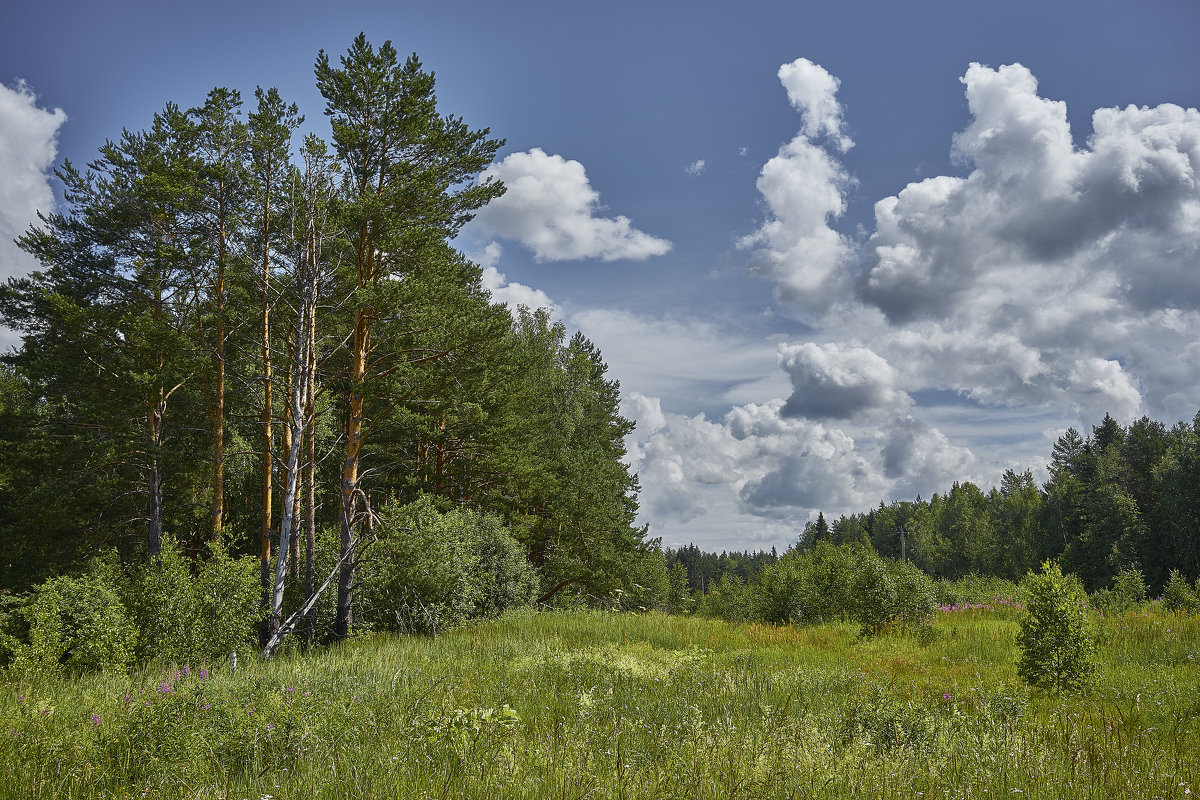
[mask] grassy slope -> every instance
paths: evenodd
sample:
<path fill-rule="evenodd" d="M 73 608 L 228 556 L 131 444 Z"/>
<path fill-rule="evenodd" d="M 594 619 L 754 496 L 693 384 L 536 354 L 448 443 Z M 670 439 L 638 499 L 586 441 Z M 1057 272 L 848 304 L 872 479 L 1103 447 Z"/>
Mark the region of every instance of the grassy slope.
<path fill-rule="evenodd" d="M 941 613 L 929 644 L 901 635 L 861 641 L 847 624 L 805 629 L 729 625 L 718 621 L 655 615 L 519 614 L 431 639 L 370 638 L 311 658 L 287 657 L 201 677 L 195 664 L 188 676 L 157 668 L 137 675 L 54 680 L 4 675 L 0 693 L 0 797 L 179 797 L 212 798 L 415 797 L 477 798 L 738 797 L 1189 797 L 1200 790 L 1200 619 L 1144 612 L 1102 621 L 1101 671 L 1095 690 L 1086 698 L 1055 699 L 1028 694 L 1015 675 L 1015 611 Z"/>

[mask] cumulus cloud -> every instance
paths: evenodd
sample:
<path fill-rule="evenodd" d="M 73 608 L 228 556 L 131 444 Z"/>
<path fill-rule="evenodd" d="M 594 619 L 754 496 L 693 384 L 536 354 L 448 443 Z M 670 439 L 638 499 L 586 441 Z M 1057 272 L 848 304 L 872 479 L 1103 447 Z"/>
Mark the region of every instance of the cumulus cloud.
<path fill-rule="evenodd" d="M 593 259 L 608 261 L 621 259 L 640 260 L 664 254 L 671 249 L 671 242 L 637 230 L 626 216 L 598 217 L 600 206 L 599 193 L 592 187 L 582 163 L 536 149 L 514 153 L 484 171 L 482 179 L 496 178 L 506 183 L 506 193 L 483 208 L 476 217 L 476 223 L 496 235 L 515 240 L 531 250 L 538 261 Z"/>
<path fill-rule="evenodd" d="M 797 526 L 820 510 L 830 515 L 863 510 L 884 499 L 945 491 L 954 480 L 963 479 L 976 460 L 968 448 L 954 444 L 936 428 L 909 415 L 887 415 L 872 422 L 822 421 L 784 416 L 782 399 L 733 407 L 721 420 L 666 413 L 652 399 L 639 396 L 627 405 L 628 411 L 648 425 L 634 432 L 628 445 L 632 465 L 641 477 L 643 512 L 657 524 L 702 526 L 714 509 L 719 509 L 723 519 L 741 517 L 780 521 Z"/>
<path fill-rule="evenodd" d="M 1073 406 L 1085 420 L 1108 413 L 1126 421 L 1140 413 L 1178 414 L 1199 397 L 1180 382 L 1177 357 L 1200 337 L 1200 272 L 1195 269 L 1200 250 L 1200 112 L 1171 105 L 1099 109 L 1092 116 L 1092 136 L 1081 146 L 1072 139 L 1065 102 L 1040 97 L 1035 76 L 1019 63 L 994 69 L 973 63 L 962 77 L 972 122 L 954 138 L 954 155 L 970 169 L 965 177 L 940 176 L 917 182 L 875 205 L 875 229 L 867 243 L 859 297 L 884 312 L 891 329 L 871 344 L 894 364 L 903 364 L 907 382 L 957 390 L 985 403 Z"/>
<path fill-rule="evenodd" d="M 685 167 L 685 172 L 689 175 L 694 176 L 698 176 L 704 172 L 706 165 L 705 159 L 699 159 Z"/>
<path fill-rule="evenodd" d="M 775 282 L 780 298 L 809 309 L 821 309 L 842 292 L 849 277 L 846 267 L 853 250 L 851 241 L 829 225 L 845 212 L 845 192 L 854 183 L 836 156 L 816 141 L 821 138 L 837 151 L 843 152 L 854 144 L 843 129 L 842 108 L 836 97 L 838 81 L 821 67 L 803 58 L 780 67 L 779 75 L 792 105 L 802 114 L 801 131 L 763 166 L 756 184 L 768 213 L 759 230 L 739 240 L 740 247 L 752 250 L 749 266 L 752 272 Z"/>
<path fill-rule="evenodd" d="M 532 310 L 545 309 L 555 319 L 561 319 L 563 315 L 562 309 L 543 291 L 508 279 L 497 267 L 503 251 L 501 245 L 496 242 L 489 242 L 480 253 L 471 253 L 471 258 L 482 267 L 481 283 L 490 293 L 494 302 L 506 304 L 515 319 L 522 307 Z"/>
<path fill-rule="evenodd" d="M 779 364 L 789 376 L 793 390 L 781 412 L 784 416 L 820 419 L 847 419 L 871 410 L 896 408 L 907 405 L 910 401 L 907 395 L 893 388 L 898 373 L 885 359 L 866 347 L 836 343 L 821 344 L 807 342 L 799 345 L 781 345 L 779 349 Z"/>
<path fill-rule="evenodd" d="M 0 279 L 25 273 L 35 265 L 31 257 L 18 249 L 12 240 L 24 234 L 28 227 L 37 221 L 37 211 L 49 212 L 53 210 L 55 202 L 48 175 L 57 155 L 57 138 L 59 129 L 66 119 L 66 113 L 60 109 L 49 111 L 37 106 L 37 97 L 23 81 L 12 89 L 0 83 L 0 173 L 5 177 L 0 183 Z"/>
<path fill-rule="evenodd" d="M 0 84 L 0 175 L 4 176 L 0 183 L 0 283 L 13 276 L 23 275 L 37 267 L 36 260 L 17 247 L 13 240 L 24 234 L 30 225 L 37 222 L 37 211 L 49 212 L 54 209 L 55 202 L 48 175 L 57 155 L 58 130 L 68 117 L 62 109 L 47 110 L 39 107 L 34 93 L 24 82 L 18 82 L 14 88 Z M 16 336 L 0 327 L 0 345 L 17 344 Z"/>
<path fill-rule="evenodd" d="M 891 488 L 893 496 L 914 496 L 925 493 L 927 497 L 932 487 L 944 491 L 953 481 L 965 478 L 975 462 L 975 457 L 969 448 L 954 445 L 941 431 L 910 415 L 895 419 L 883 433 L 881 446 L 882 466 L 885 477 L 893 481 Z"/>
<path fill-rule="evenodd" d="M 802 112 L 803 118 L 802 134 L 810 139 L 829 137 L 838 149 L 844 152 L 853 147 L 853 141 L 845 134 L 842 107 L 835 97 L 841 82 L 823 68 L 804 58 L 800 58 L 795 61 L 781 66 L 777 74 L 787 92 L 788 98 L 793 107 Z"/>

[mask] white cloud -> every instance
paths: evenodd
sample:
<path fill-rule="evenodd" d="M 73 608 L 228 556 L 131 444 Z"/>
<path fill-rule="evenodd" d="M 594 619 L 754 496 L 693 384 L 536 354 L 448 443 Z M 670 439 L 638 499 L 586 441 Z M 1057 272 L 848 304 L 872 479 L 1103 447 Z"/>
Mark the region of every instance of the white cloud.
<path fill-rule="evenodd" d="M 959 390 L 987 404 L 1049 404 L 1074 408 L 1083 420 L 1096 420 L 1107 411 L 1126 421 L 1139 414 L 1181 415 L 1200 398 L 1179 373 L 1179 360 L 1200 337 L 1200 148 L 1200 112 L 1173 105 L 1100 109 L 1092 117 L 1093 133 L 1082 148 L 1072 141 L 1065 103 L 1039 97 L 1034 76 L 1019 64 L 992 69 L 973 63 L 963 77 L 972 121 L 954 140 L 954 155 L 971 168 L 966 178 L 938 177 L 918 182 L 876 204 L 876 229 L 867 244 L 861 296 L 884 312 L 891 328 L 871 344 L 901 370 L 903 383 Z"/>
<path fill-rule="evenodd" d="M 741 239 L 738 246 L 753 250 L 750 261 L 751 272 L 775 281 L 780 298 L 812 310 L 822 309 L 845 289 L 849 276 L 846 267 L 853 248 L 849 239 L 830 227 L 830 222 L 845 213 L 845 191 L 853 182 L 837 158 L 813 140 L 823 136 L 843 153 L 853 143 L 843 132 L 841 107 L 836 98 L 837 80 L 820 67 L 803 58 L 781 67 L 779 74 L 793 106 L 802 112 L 802 130 L 763 166 L 757 185 L 769 214 L 758 231 Z"/>
<path fill-rule="evenodd" d="M 972 122 L 954 138 L 953 156 L 967 168 L 964 177 L 933 176 L 875 204 L 875 227 L 862 250 L 831 227 L 845 209 L 845 190 L 852 182 L 835 154 L 849 145 L 834 77 L 803 59 L 779 71 L 791 102 L 803 115 L 800 133 L 763 167 L 757 183 L 768 214 L 761 228 L 740 243 L 753 250 L 749 269 L 776 282 L 778 297 L 809 310 L 810 340 L 779 345 L 776 377 L 787 376 L 790 386 L 755 400 L 743 399 L 721 418 L 659 414 L 650 430 L 634 434 L 648 502 L 667 531 L 704 530 L 750 519 L 775 520 L 758 529 L 776 534 L 822 510 L 831 515 L 863 510 L 879 501 L 945 491 L 954 480 L 995 482 L 1005 467 L 1042 469 L 1055 429 L 1096 423 L 1106 412 L 1125 422 L 1145 412 L 1167 420 L 1189 418 L 1200 400 L 1200 133 L 1200 112 L 1171 105 L 1101 109 L 1092 115 L 1092 135 L 1081 145 L 1072 140 L 1065 103 L 1040 97 L 1033 74 L 1019 64 L 992 69 L 973 63 L 962 77 Z"/>
<path fill-rule="evenodd" d="M 515 319 L 521 306 L 531 310 L 544 309 L 555 319 L 561 319 L 563 315 L 562 309 L 544 291 L 516 282 L 510 282 L 504 274 L 499 271 L 497 267 L 503 251 L 500 244 L 494 241 L 488 243 L 481 252 L 469 256 L 482 267 L 482 285 L 491 295 L 494 302 L 506 304 Z"/>
<path fill-rule="evenodd" d="M 672 531 L 683 523 L 697 530 L 710 530 L 716 515 L 725 520 L 739 520 L 744 530 L 763 524 L 762 520 L 777 520 L 795 528 L 820 511 L 833 515 L 864 510 L 881 500 L 947 490 L 953 481 L 968 478 L 976 459 L 968 448 L 953 444 L 940 430 L 910 415 L 886 415 L 870 422 L 848 420 L 836 423 L 784 416 L 782 399 L 733 407 L 719 422 L 700 415 L 688 416 L 665 413 L 654 399 L 639 396 L 626 407 L 642 424 L 628 442 L 631 464 L 641 477 L 643 517 Z"/>
<path fill-rule="evenodd" d="M 706 163 L 704 159 L 698 159 L 685 167 L 685 172 L 689 175 L 694 176 L 698 176 L 702 174 L 706 167 Z"/>
<path fill-rule="evenodd" d="M 620 259 L 640 260 L 664 254 L 671 249 L 671 243 L 636 229 L 626 216 L 610 218 L 596 216 L 600 206 L 599 193 L 591 186 L 582 163 L 536 149 L 514 153 L 485 170 L 482 177 L 502 179 L 507 188 L 506 193 L 480 210 L 475 222 L 495 235 L 515 240 L 531 250 L 538 261 L 593 259 L 608 261 Z"/>
<path fill-rule="evenodd" d="M 620 380 L 623 391 L 663 398 L 673 410 L 693 409 L 706 398 L 717 400 L 734 396 L 769 399 L 787 391 L 787 379 L 776 370 L 776 341 L 739 334 L 735 327 L 719 319 L 701 319 L 686 317 L 652 317 L 615 309 L 585 309 L 569 314 L 569 321 L 600 348 L 610 366 L 610 374 Z M 764 376 L 772 377 L 763 383 Z"/>
<path fill-rule="evenodd" d="M 60 108 L 50 111 L 38 107 L 36 96 L 25 83 L 19 81 L 13 89 L 0 83 L 0 182 L 0 283 L 8 278 L 26 274 L 38 266 L 34 259 L 16 246 L 13 240 L 24 234 L 30 225 L 37 222 L 37 211 L 50 212 L 54 210 L 55 202 L 48 175 L 57 155 L 58 130 L 68 117 Z M 6 329 L 0 328 L 0 347 L 18 344 L 17 337 Z"/>
<path fill-rule="evenodd" d="M 804 58 L 800 58 L 795 61 L 781 66 L 777 74 L 787 92 L 788 98 L 793 107 L 802 112 L 803 118 L 802 134 L 810 140 L 827 136 L 843 153 L 853 146 L 853 142 L 844 132 L 843 109 L 836 97 L 840 82 L 822 67 Z"/>
<path fill-rule="evenodd" d="M 793 388 L 792 393 L 780 412 L 785 416 L 819 419 L 847 419 L 863 413 L 881 409 L 893 411 L 907 406 L 911 401 L 906 394 L 894 388 L 897 372 L 886 360 L 867 347 L 836 343 L 821 344 L 807 342 L 799 345 L 781 345 L 779 349 L 779 365 L 789 374 Z"/>

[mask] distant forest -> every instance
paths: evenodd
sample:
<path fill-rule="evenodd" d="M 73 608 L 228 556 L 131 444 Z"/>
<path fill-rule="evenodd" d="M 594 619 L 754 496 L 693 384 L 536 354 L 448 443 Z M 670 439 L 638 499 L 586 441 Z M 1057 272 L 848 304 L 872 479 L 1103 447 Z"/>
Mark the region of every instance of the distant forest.
<path fill-rule="evenodd" d="M 1124 427 L 1108 415 L 1085 436 L 1072 427 L 1059 437 L 1049 457 L 1050 481 L 1039 487 L 1031 472 L 1006 471 L 999 486 L 986 492 L 970 482 L 955 483 L 949 491 L 924 500 L 893 502 L 865 512 L 842 516 L 829 523 L 822 514 L 806 525 L 793 548 L 805 552 L 820 543 L 869 545 L 882 556 L 909 561 L 934 578 L 955 579 L 974 574 L 1018 581 L 1048 558 L 1059 561 L 1065 570 L 1077 574 L 1090 592 L 1110 587 L 1116 575 L 1126 569 L 1140 569 L 1152 594 L 1160 592 L 1174 569 L 1191 582 L 1200 577 L 1200 414 L 1190 423 L 1181 422 L 1170 428 L 1145 416 Z M 775 553 L 704 553 L 694 546 L 665 551 L 669 562 L 686 568 L 690 587 L 699 593 L 726 573 L 747 581 L 777 559 Z"/>

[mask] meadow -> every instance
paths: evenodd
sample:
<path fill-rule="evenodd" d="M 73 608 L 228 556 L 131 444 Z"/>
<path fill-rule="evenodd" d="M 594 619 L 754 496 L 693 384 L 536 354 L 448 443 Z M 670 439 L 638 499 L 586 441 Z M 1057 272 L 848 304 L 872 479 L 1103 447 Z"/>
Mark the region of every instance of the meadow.
<path fill-rule="evenodd" d="M 0 798 L 488 798 L 1012 798 L 1187 798 L 1200 791 L 1200 617 L 1165 612 L 1155 603 L 1097 621 L 1101 632 L 1098 675 L 1088 694 L 1061 697 L 1030 691 L 1015 674 L 1018 609 L 999 603 L 941 609 L 924 635 L 893 633 L 864 639 L 850 622 L 802 628 L 732 623 L 698 617 L 598 612 L 518 612 L 433 637 L 364 637 L 313 655 L 286 654 L 267 662 L 243 655 L 235 672 L 227 665 L 154 665 L 132 673 L 65 677 L 0 672 Z"/>

